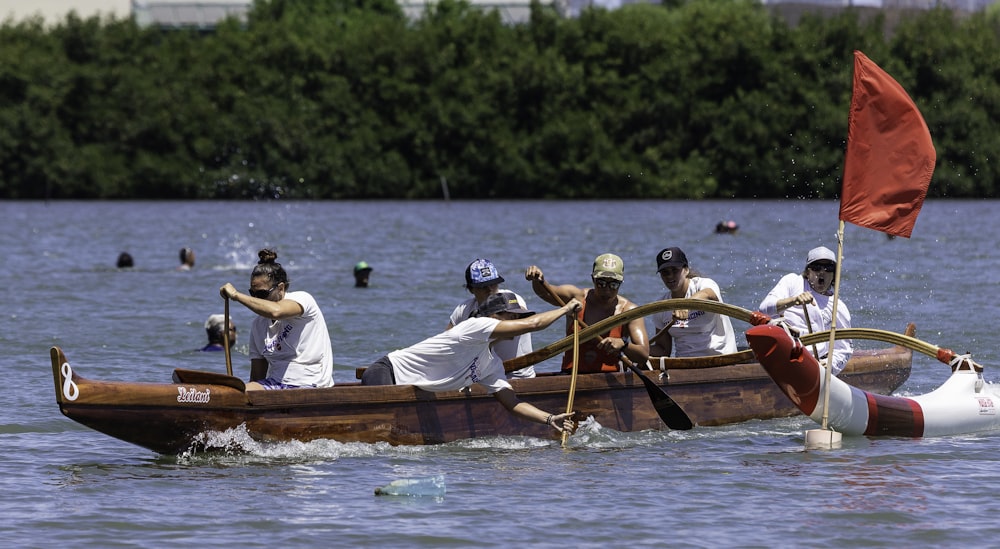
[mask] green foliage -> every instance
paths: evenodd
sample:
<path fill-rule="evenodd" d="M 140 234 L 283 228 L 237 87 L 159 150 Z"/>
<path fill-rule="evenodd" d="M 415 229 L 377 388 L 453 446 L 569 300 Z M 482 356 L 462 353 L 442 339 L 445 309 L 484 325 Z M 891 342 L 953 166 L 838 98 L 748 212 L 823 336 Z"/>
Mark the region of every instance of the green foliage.
<path fill-rule="evenodd" d="M 627 5 L 618 10 L 590 9 L 571 20 L 536 2 L 528 24 L 505 25 L 498 13 L 481 11 L 460 0 L 441 0 L 418 21 L 408 21 L 394 0 L 258 0 L 247 22 L 224 21 L 212 33 L 138 28 L 131 20 L 81 19 L 73 14 L 52 28 L 37 20 L 0 25 L 0 198 L 210 198 L 261 199 L 440 198 L 443 181 L 454 198 L 831 198 L 839 194 L 855 50 L 863 51 L 900 82 L 923 112 L 939 154 L 930 196 L 997 197 L 1000 103 L 1000 18 L 994 10 L 962 18 L 942 9 L 909 14 L 889 32 L 883 16 L 865 19 L 850 8 L 831 16 L 804 15 L 793 28 L 750 0 L 699 0 Z"/>
<path fill-rule="evenodd" d="M 893 52 L 907 78 L 899 82 L 908 90 L 925 117 L 938 153 L 938 161 L 934 183 L 929 191 L 930 196 L 989 197 L 997 195 L 996 184 L 1000 176 L 1000 167 L 995 156 L 1000 149 L 1000 134 L 996 130 L 996 121 L 1000 119 L 1000 61 L 995 53 L 1000 47 L 1000 26 L 995 15 L 960 21 L 947 11 L 934 9 L 922 17 L 902 24 L 892 44 Z"/>

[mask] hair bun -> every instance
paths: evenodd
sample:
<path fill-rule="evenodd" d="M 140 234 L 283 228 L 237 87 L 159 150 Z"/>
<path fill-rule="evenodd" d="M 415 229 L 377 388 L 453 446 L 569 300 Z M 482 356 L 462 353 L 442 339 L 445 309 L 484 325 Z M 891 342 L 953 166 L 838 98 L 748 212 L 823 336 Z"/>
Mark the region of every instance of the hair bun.
<path fill-rule="evenodd" d="M 258 264 L 276 263 L 277 253 L 272 250 L 268 249 L 263 249 L 258 252 L 259 259 Z"/>

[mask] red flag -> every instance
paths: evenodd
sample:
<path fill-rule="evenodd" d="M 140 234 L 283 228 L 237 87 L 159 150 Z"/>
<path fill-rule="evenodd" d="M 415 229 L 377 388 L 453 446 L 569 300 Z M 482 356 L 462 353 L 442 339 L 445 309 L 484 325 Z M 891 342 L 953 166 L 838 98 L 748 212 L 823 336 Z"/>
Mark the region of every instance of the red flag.
<path fill-rule="evenodd" d="M 924 119 L 904 89 L 892 78 L 860 51 L 855 51 L 853 93 L 851 105 L 840 212 L 840 220 L 897 236 L 909 237 L 925 198 L 936 160 L 936 153 Z"/>

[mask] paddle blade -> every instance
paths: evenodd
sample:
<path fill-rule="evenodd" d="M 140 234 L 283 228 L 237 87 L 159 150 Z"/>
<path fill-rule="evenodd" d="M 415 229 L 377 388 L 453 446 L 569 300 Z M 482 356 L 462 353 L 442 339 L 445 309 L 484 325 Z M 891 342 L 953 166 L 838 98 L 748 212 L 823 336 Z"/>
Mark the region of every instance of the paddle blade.
<path fill-rule="evenodd" d="M 690 419 L 680 406 L 657 384 L 642 373 L 638 368 L 631 364 L 627 365 L 640 379 L 644 384 L 648 394 L 657 413 L 665 424 L 671 429 L 676 430 L 689 430 L 694 426 Z"/>
<path fill-rule="evenodd" d="M 231 387 L 242 392 L 246 391 L 245 383 L 239 378 L 212 372 L 183 369 L 174 369 L 172 377 L 173 383 L 184 384 L 202 384 L 221 385 Z"/>

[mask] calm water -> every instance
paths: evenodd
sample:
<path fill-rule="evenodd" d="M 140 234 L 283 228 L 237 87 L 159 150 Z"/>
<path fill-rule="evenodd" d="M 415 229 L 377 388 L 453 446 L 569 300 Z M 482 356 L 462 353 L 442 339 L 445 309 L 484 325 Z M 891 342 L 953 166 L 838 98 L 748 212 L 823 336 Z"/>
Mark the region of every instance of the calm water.
<path fill-rule="evenodd" d="M 207 315 L 223 311 L 218 289 L 226 281 L 245 288 L 259 247 L 275 247 L 296 288 L 312 292 L 325 311 L 335 350 L 338 382 L 353 379 L 353 368 L 444 329 L 453 306 L 468 295 L 462 287 L 464 267 L 477 256 L 494 259 L 510 287 L 540 308 L 521 272 L 537 263 L 551 282 L 586 285 L 594 256 L 611 250 L 625 258 L 626 280 L 621 293 L 642 304 L 663 293 L 652 259 L 663 246 L 683 247 L 693 267 L 721 284 L 725 301 L 752 309 L 782 273 L 800 270 L 807 249 L 822 244 L 836 250 L 837 202 L 630 202 L 0 203 L 8 281 L 4 330 L 6 397 L 0 411 L 0 526 L 5 546 L 40 547 L 62 542 L 75 546 L 466 546 L 889 547 L 988 544 L 1000 534 L 994 488 L 1000 437 L 994 434 L 920 440 L 848 438 L 838 451 L 803 451 L 803 432 L 816 426 L 802 417 L 675 432 L 622 434 L 586 423 L 564 451 L 557 442 L 526 438 L 485 439 L 431 447 L 344 444 L 328 441 L 261 445 L 230 435 L 240 452 L 164 457 L 84 428 L 61 416 L 55 403 L 47 349 L 59 344 L 79 374 L 96 379 L 166 382 L 176 366 L 225 372 L 223 353 L 199 353 Z M 1000 312 L 990 291 L 998 281 L 994 248 L 984 236 L 1000 231 L 996 201 L 927 202 L 911 239 L 895 239 L 851 225 L 846 226 L 842 296 L 852 309 L 855 326 L 901 331 L 908 321 L 916 322 L 920 339 L 975 356 L 995 382 L 998 359 L 995 331 Z M 373 490 L 394 480 L 445 475 L 447 493 L 439 498 L 375 497 Z M 948 367 L 920 354 L 902 394 L 929 392 L 947 378 Z M 362 259 L 374 266 L 371 288 L 353 289 L 351 266 Z M 191 272 L 177 272 L 179 248 L 193 247 L 198 262 Z M 233 360 L 237 375 L 247 376 L 246 341 L 240 338 Z M 739 235 L 714 235 L 713 226 L 722 219 L 738 220 Z M 243 337 L 252 317 L 246 309 L 236 305 L 231 313 Z M 114 269 L 117 253 L 127 250 L 136 258 L 134 270 Z M 558 326 L 535 335 L 536 348 L 561 337 Z"/>

